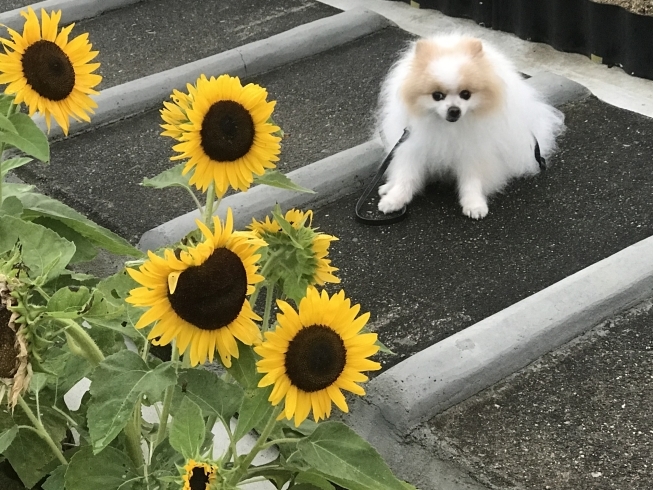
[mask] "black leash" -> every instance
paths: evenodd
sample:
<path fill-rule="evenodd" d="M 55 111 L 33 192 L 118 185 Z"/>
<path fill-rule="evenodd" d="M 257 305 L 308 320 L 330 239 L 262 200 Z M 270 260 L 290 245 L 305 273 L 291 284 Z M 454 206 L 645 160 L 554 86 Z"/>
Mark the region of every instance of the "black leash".
<path fill-rule="evenodd" d="M 407 139 L 409 132 L 406 127 L 401 137 L 384 160 L 373 179 L 363 192 L 356 205 L 355 210 L 355 215 L 358 222 L 369 225 L 383 225 L 396 223 L 404 219 L 406 215 L 406 206 L 397 212 L 396 216 L 392 216 L 379 218 L 367 218 L 361 214 L 361 209 L 366 202 L 369 196 L 376 188 L 376 186 L 384 174 L 387 168 L 391 162 L 397 147 Z"/>
<path fill-rule="evenodd" d="M 384 174 L 392 160 L 397 147 L 407 139 L 409 132 L 406 127 L 401 137 L 383 161 L 376 174 L 359 199 L 355 207 L 355 212 L 356 220 L 361 223 L 374 226 L 392 224 L 402 221 L 406 216 L 406 206 L 399 210 L 395 216 L 376 218 L 370 218 L 364 217 L 361 213 L 361 209 L 367 202 L 368 197 L 376 188 L 376 186 Z M 545 158 L 541 156 L 540 146 L 534 135 L 533 137 L 535 141 L 534 157 L 538 164 L 541 171 L 546 170 L 547 166 Z"/>

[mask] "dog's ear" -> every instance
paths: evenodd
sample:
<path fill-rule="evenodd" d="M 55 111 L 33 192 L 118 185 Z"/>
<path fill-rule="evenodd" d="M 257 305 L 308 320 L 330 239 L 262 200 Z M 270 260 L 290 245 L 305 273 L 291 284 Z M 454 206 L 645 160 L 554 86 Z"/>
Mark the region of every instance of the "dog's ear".
<path fill-rule="evenodd" d="M 481 55 L 483 51 L 483 47 L 482 42 L 480 39 L 473 38 L 469 38 L 465 40 L 465 47 L 471 56 L 474 57 Z"/>
<path fill-rule="evenodd" d="M 438 49 L 436 45 L 431 41 L 427 39 L 421 39 L 416 42 L 415 49 L 415 55 L 418 60 L 428 61 L 435 57 Z"/>

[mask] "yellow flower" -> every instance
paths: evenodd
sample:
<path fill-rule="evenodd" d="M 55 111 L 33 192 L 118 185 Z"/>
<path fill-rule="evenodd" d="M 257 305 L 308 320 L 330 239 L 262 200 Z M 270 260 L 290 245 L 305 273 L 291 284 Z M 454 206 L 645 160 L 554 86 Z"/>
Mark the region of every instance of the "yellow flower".
<path fill-rule="evenodd" d="M 27 342 L 24 333 L 24 326 L 16 324 L 19 314 L 11 311 L 8 307 L 15 306 L 14 301 L 10 294 L 10 289 L 7 277 L 0 273 L 0 404 L 6 393 L 8 406 L 12 409 L 17 403 L 18 397 L 27 391 L 32 374 L 32 370 L 27 349 Z"/>
<path fill-rule="evenodd" d="M 339 239 L 337 237 L 318 232 L 311 228 L 313 213 L 311 210 L 305 212 L 295 209 L 291 209 L 285 214 L 284 219 L 290 223 L 292 227 L 298 230 L 304 227 L 311 230 L 310 247 L 314 264 L 312 266 L 309 281 L 309 285 L 323 285 L 326 283 L 340 283 L 340 279 L 333 275 L 338 269 L 331 265 L 331 260 L 327 259 L 330 243 Z M 270 240 L 274 237 L 277 237 L 282 234 L 282 229 L 279 223 L 275 219 L 271 219 L 268 215 L 262 222 L 253 219 L 248 228 L 266 241 L 272 250 L 275 246 L 276 240 Z"/>
<path fill-rule="evenodd" d="M 253 349 L 263 358 L 256 363 L 258 371 L 266 374 L 259 383 L 259 387 L 275 385 L 268 400 L 275 406 L 285 399 L 285 406 L 281 416 L 293 420 L 297 427 L 308 417 L 311 410 L 316 421 L 330 416 L 332 402 L 346 413 L 348 409 L 342 389 L 361 395 L 366 393 L 357 383 L 367 381 L 368 377 L 361 372 L 381 369 L 380 363 L 366 359 L 380 350 L 376 343 L 377 337 L 376 333 L 360 333 L 370 317 L 368 313 L 358 316 L 360 305 L 352 306 L 342 290 L 331 297 L 323 290 L 321 294 L 314 288 L 309 288 L 306 297 L 300 301 L 298 313 L 285 301 L 277 301 L 281 313 L 277 317 L 278 326 L 274 332 L 266 332 L 265 341 Z"/>
<path fill-rule="evenodd" d="M 166 105 L 164 134 L 181 141 L 172 148 L 181 154 L 172 157 L 173 160 L 188 159 L 182 174 L 194 171 L 189 181 L 204 193 L 213 181 L 218 198 L 224 195 L 229 187 L 243 191 L 252 184 L 254 175 L 262 175 L 267 168 L 273 168 L 280 152 L 280 137 L 273 135 L 281 129 L 269 122 L 276 102 L 266 100 L 268 92 L 261 87 L 251 83 L 243 87 L 238 77 L 223 76 L 207 79 L 203 74 L 186 97 L 176 94 L 180 101 L 174 109 L 171 104 Z"/>
<path fill-rule="evenodd" d="M 44 115 L 49 132 L 52 116 L 67 136 L 69 128 L 69 118 L 90 122 L 89 114 L 98 106 L 89 96 L 99 93 L 92 88 L 101 83 L 102 77 L 93 73 L 101 64 L 89 63 L 99 53 L 91 50 L 87 32 L 67 41 L 74 24 L 69 25 L 58 32 L 58 26 L 61 16 L 61 11 L 52 12 L 49 16 L 43 8 L 41 12 L 42 25 L 33 9 L 29 6 L 27 11 L 20 14 L 26 19 L 22 35 L 13 29 L 7 28 L 11 40 L 0 38 L 5 47 L 6 54 L 0 54 L 0 84 L 8 84 L 4 92 L 15 96 L 15 103 L 24 102 L 28 107 L 30 116 L 38 111 Z"/>
<path fill-rule="evenodd" d="M 182 480 L 184 484 L 182 490 L 209 490 L 211 483 L 216 480 L 217 467 L 209 464 L 208 463 L 198 462 L 192 459 L 189 459 L 183 469 Z"/>
<path fill-rule="evenodd" d="M 203 362 L 207 359 L 212 363 L 216 347 L 224 365 L 230 368 L 232 356 L 238 358 L 239 354 L 236 338 L 248 346 L 260 340 L 260 331 L 254 320 L 261 319 L 252 309 L 247 297 L 255 290 L 254 285 L 264 279 L 257 273 L 258 267 L 256 263 L 260 257 L 255 252 L 266 243 L 251 234 L 242 232 L 233 232 L 233 216 L 229 208 L 224 228 L 218 217 L 214 217 L 214 234 L 203 223 L 197 223 L 206 238 L 203 242 L 177 254 L 171 249 L 166 249 L 162 258 L 148 251 L 149 259 L 138 270 L 127 269 L 132 278 L 143 286 L 130 291 L 130 296 L 125 300 L 137 306 L 149 308 L 134 326 L 139 329 L 156 322 L 147 337 L 156 345 L 165 345 L 176 339 L 180 354 L 188 350 L 192 366 Z"/>
<path fill-rule="evenodd" d="M 161 116 L 165 123 L 160 126 L 165 130 L 161 135 L 171 137 L 179 141 L 183 141 L 184 130 L 180 127 L 184 124 L 188 124 L 189 120 L 187 114 L 192 106 L 193 98 L 195 92 L 195 88 L 192 84 L 187 84 L 188 94 L 175 90 L 171 96 L 173 103 L 164 101 L 164 109 L 160 110 Z"/>

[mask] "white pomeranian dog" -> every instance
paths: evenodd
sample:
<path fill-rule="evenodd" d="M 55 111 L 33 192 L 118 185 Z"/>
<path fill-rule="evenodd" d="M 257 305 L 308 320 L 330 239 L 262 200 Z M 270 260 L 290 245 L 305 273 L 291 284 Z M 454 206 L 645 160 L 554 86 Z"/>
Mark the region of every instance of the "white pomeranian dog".
<path fill-rule="evenodd" d="M 511 178 L 538 173 L 540 167 L 534 155 L 537 140 L 542 157 L 546 158 L 556 150 L 556 138 L 564 129 L 564 115 L 546 102 L 520 75 L 508 59 L 485 41 L 460 34 L 446 34 L 413 42 L 389 73 L 381 89 L 378 127 L 388 151 L 395 146 L 406 128 L 409 132 L 407 139 L 398 146 L 387 171 L 387 182 L 379 188 L 380 200 L 377 208 L 385 214 L 402 209 L 432 179 L 454 179 L 457 185 L 460 204 L 465 215 L 478 220 L 488 214 L 487 197 L 502 189 Z"/>

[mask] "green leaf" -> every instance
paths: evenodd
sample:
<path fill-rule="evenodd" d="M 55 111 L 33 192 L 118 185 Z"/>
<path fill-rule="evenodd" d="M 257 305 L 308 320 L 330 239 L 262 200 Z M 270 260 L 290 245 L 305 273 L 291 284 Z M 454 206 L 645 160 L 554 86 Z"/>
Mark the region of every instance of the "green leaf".
<path fill-rule="evenodd" d="M 318 489 L 323 490 L 334 490 L 334 486 L 325 478 L 319 475 L 308 472 L 299 472 L 295 480 L 295 483 L 300 484 L 306 484 Z"/>
<path fill-rule="evenodd" d="M 226 370 L 236 379 L 240 385 L 246 388 L 256 388 L 259 381 L 262 377 L 257 371 L 256 366 L 256 358 L 252 346 L 246 346 L 238 341 L 239 358 L 232 358 L 232 366 Z"/>
<path fill-rule="evenodd" d="M 106 358 L 96 369 L 91 378 L 90 392 L 92 397 L 88 408 L 88 425 L 91 439 L 95 453 L 101 451 L 117 436 L 127 423 L 133 411 L 136 401 L 145 394 L 150 404 L 161 399 L 163 391 L 169 386 L 176 384 L 176 375 L 172 363 L 162 363 L 152 370 L 136 353 L 127 350 L 123 350 Z"/>
<path fill-rule="evenodd" d="M 85 237 L 62 222 L 58 220 L 45 217 L 40 217 L 33 220 L 32 222 L 39 224 L 54 231 L 60 236 L 75 244 L 76 250 L 75 254 L 71 260 L 71 263 L 81 263 L 90 261 L 96 257 L 98 250 L 95 246 L 92 241 Z"/>
<path fill-rule="evenodd" d="M 6 112 L 4 113 L 0 113 L 0 132 L 6 132 L 16 134 L 18 134 L 16 129 L 13 123 L 5 116 Z"/>
<path fill-rule="evenodd" d="M 259 176 L 254 176 L 254 183 L 258 184 L 262 184 L 283 189 L 306 193 L 315 194 L 315 191 L 295 184 L 291 179 L 277 170 L 267 169 L 263 175 Z"/>
<path fill-rule="evenodd" d="M 27 220 L 34 220 L 40 217 L 46 217 L 60 221 L 98 246 L 118 255 L 126 255 L 140 258 L 143 254 L 121 237 L 92 221 L 63 203 L 38 193 L 26 192 L 22 189 L 17 189 L 16 195 L 21 201 L 24 208 L 23 218 Z"/>
<path fill-rule="evenodd" d="M 324 475 L 331 481 L 352 490 L 376 490 L 380 488 L 391 490 L 406 490 L 404 484 L 394 476 L 389 468 L 378 453 L 371 445 L 343 423 L 331 421 L 319 424 L 317 429 L 308 437 L 300 441 L 297 445 L 297 451 L 304 461 L 315 470 Z"/>
<path fill-rule="evenodd" d="M 66 287 L 58 290 L 52 295 L 46 306 L 46 311 L 53 316 L 61 318 L 76 318 L 80 316 L 80 313 L 91 298 L 91 293 L 89 289 L 85 287 L 81 287 L 76 290 Z M 52 313 L 58 313 L 57 315 Z"/>
<path fill-rule="evenodd" d="M 11 444 L 17 435 L 18 435 L 19 431 L 18 427 L 15 425 L 8 429 L 1 432 L 0 435 L 0 454 L 4 453 L 4 452 Z"/>
<path fill-rule="evenodd" d="M 38 373 L 34 373 L 30 381 L 29 388 L 31 393 L 37 394 L 46 386 L 48 379 L 47 375 L 45 373 L 41 373 L 37 372 Z"/>
<path fill-rule="evenodd" d="M 18 168 L 32 161 L 33 159 L 25 157 L 16 157 L 9 159 L 5 160 L 0 163 L 0 178 L 4 177 L 9 171 L 13 169 Z"/>
<path fill-rule="evenodd" d="M 216 375 L 206 370 L 192 369 L 182 373 L 178 381 L 184 393 L 201 408 L 204 416 L 217 415 L 221 417 L 225 420 L 229 420 L 236 412 L 241 405 L 244 394 L 242 389 L 237 385 L 225 382 Z"/>
<path fill-rule="evenodd" d="M 19 199 L 14 196 L 10 196 L 3 200 L 0 206 L 0 215 L 7 215 L 17 217 L 21 217 L 23 210 L 23 206 Z"/>
<path fill-rule="evenodd" d="M 50 152 L 49 143 L 47 137 L 31 118 L 26 114 L 18 112 L 11 115 L 9 119 L 15 128 L 16 133 L 4 131 L 0 132 L 0 141 L 8 144 L 20 150 L 25 153 L 38 159 L 44 162 L 48 162 L 50 158 Z"/>
<path fill-rule="evenodd" d="M 201 444 L 204 441 L 206 429 L 202 415 L 202 411 L 199 406 L 187 397 L 184 397 L 174 416 L 170 429 L 169 439 L 170 445 L 187 459 L 198 457 Z"/>
<path fill-rule="evenodd" d="M 48 277 L 55 277 L 70 261 L 75 252 L 75 246 L 52 231 L 42 226 L 10 216 L 0 216 L 0 253 L 11 250 L 18 241 L 22 247 L 22 257 L 25 265 L 37 276 L 48 273 Z"/>
<path fill-rule="evenodd" d="M 27 488 L 31 488 L 47 474 L 46 467 L 55 457 L 47 444 L 35 433 L 29 430 L 21 430 L 14 439 L 10 447 L 6 449 L 3 453 L 23 483 Z"/>
<path fill-rule="evenodd" d="M 146 187 L 151 187 L 159 189 L 176 186 L 183 187 L 190 189 L 189 180 L 190 173 L 182 175 L 183 168 L 187 165 L 184 162 L 164 171 L 152 178 L 144 178 L 142 185 Z"/>
<path fill-rule="evenodd" d="M 64 490 L 64 479 L 67 468 L 68 467 L 62 464 L 53 471 L 45 482 L 42 486 L 42 490 Z"/>
<path fill-rule="evenodd" d="M 244 398 L 238 411 L 238 421 L 234 433 L 234 439 L 238 441 L 251 430 L 259 425 L 270 417 L 273 411 L 273 407 L 268 400 L 273 386 L 264 388 L 255 388 L 246 390 Z"/>
<path fill-rule="evenodd" d="M 9 110 L 9 109 L 14 102 L 14 95 L 8 95 L 4 93 L 0 93 L 0 113 L 3 114 L 8 114 Z M 14 110 L 19 110 L 16 108 L 14 108 Z"/>
<path fill-rule="evenodd" d="M 137 472 L 129 458 L 122 452 L 112 447 L 107 447 L 99 454 L 94 454 L 90 447 L 84 447 L 72 457 L 65 474 L 65 490 L 130 490 L 134 488 L 134 484 L 142 478 Z"/>

